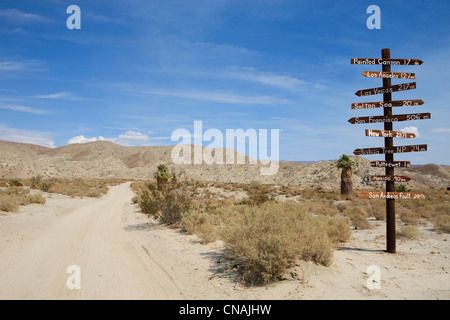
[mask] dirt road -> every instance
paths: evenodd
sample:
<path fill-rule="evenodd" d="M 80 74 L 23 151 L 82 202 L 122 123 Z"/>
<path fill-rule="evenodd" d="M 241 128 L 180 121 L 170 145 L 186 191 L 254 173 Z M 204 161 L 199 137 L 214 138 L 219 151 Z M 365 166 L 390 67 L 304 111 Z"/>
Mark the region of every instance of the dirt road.
<path fill-rule="evenodd" d="M 101 199 L 90 199 L 83 205 L 51 219 L 47 225 L 36 220 L 37 228 L 42 227 L 39 232 L 30 228 L 25 237 L 18 246 L 17 241 L 11 241 L 12 246 L 0 251 L 0 299 L 184 299 L 183 293 L 171 276 L 152 257 L 150 251 L 143 245 L 135 232 L 126 229 L 134 207 L 129 203 L 133 195 L 128 183 L 110 188 L 110 192 Z M 79 276 L 80 289 L 76 288 L 78 274 Z M 68 267 L 76 266 L 73 270 Z"/>

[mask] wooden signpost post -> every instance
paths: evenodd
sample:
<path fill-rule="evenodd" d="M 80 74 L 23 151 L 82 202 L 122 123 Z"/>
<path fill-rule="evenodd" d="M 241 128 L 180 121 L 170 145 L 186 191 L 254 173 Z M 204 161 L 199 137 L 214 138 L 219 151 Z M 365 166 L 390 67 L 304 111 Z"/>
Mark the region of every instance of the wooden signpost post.
<path fill-rule="evenodd" d="M 393 173 L 395 168 L 406 168 L 411 166 L 410 161 L 394 161 L 394 154 L 427 151 L 427 145 L 394 146 L 393 138 L 413 139 L 417 136 L 413 133 L 393 131 L 393 123 L 403 121 L 430 119 L 431 113 L 421 113 L 393 115 L 392 107 L 400 107 L 419 106 L 425 103 L 421 100 L 406 100 L 392 101 L 392 93 L 401 91 L 417 89 L 416 82 L 393 85 L 391 79 L 416 79 L 415 73 L 391 72 L 391 66 L 403 65 L 416 66 L 421 65 L 423 61 L 416 59 L 390 59 L 390 49 L 382 49 L 382 58 L 351 58 L 351 64 L 360 65 L 382 65 L 382 71 L 363 71 L 362 76 L 369 78 L 382 78 L 383 87 L 361 90 L 354 93 L 360 97 L 383 94 L 383 101 L 377 102 L 353 103 L 351 109 L 362 109 L 383 108 L 384 112 L 383 116 L 357 117 L 347 120 L 353 124 L 384 123 L 383 130 L 366 129 L 366 137 L 384 137 L 385 147 L 361 148 L 354 151 L 354 155 L 362 155 L 385 154 L 385 161 L 371 161 L 371 167 L 385 167 L 385 175 L 370 177 L 371 181 L 386 181 L 386 192 L 359 192 L 358 197 L 373 199 L 386 199 L 386 232 L 387 252 L 396 253 L 395 203 L 395 199 L 426 199 L 424 194 L 401 192 L 395 192 L 395 182 L 408 182 L 411 178 L 404 176 L 397 176 Z"/>

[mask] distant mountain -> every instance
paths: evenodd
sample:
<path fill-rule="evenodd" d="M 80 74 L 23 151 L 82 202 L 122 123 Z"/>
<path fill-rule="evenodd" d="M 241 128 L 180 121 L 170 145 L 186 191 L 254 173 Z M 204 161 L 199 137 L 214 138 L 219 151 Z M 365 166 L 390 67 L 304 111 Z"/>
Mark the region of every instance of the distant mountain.
<path fill-rule="evenodd" d="M 277 174 L 267 176 L 261 175 L 261 168 L 268 167 L 260 163 L 254 164 L 249 163 L 250 159 L 245 157 L 247 164 L 174 164 L 171 159 L 172 147 L 127 147 L 104 141 L 93 142 L 84 144 L 73 144 L 53 149 L 35 145 L 10 142 L 0 140 L 0 178 L 28 178 L 38 175 L 46 177 L 94 179 L 151 179 L 154 171 L 159 164 L 164 163 L 181 178 L 185 178 L 206 181 L 235 182 L 248 183 L 252 181 L 258 181 L 262 183 L 293 185 L 308 187 L 338 188 L 340 181 L 340 170 L 336 169 L 335 161 L 280 161 Z M 403 175 L 409 175 L 412 179 L 408 184 L 408 188 L 419 188 L 423 187 L 444 188 L 450 186 L 450 167 L 433 164 L 395 170 Z M 366 175 L 384 175 L 384 168 L 372 168 L 368 159 L 361 157 L 352 157 L 356 164 L 354 171 L 354 186 L 358 188 L 384 185 L 380 182 L 367 186 L 363 179 Z M 191 146 L 191 162 L 194 162 L 194 146 Z M 239 154 L 233 151 L 236 160 Z M 223 153 L 227 154 L 224 148 Z"/>

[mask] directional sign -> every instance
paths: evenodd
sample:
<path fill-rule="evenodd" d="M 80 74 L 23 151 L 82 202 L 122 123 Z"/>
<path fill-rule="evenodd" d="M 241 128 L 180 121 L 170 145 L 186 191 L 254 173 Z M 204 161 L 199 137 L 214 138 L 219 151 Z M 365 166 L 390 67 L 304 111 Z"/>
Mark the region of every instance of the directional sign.
<path fill-rule="evenodd" d="M 398 146 L 394 147 L 391 149 L 385 147 L 375 148 L 355 149 L 354 152 L 355 155 L 365 155 L 386 154 L 404 153 L 415 152 L 426 152 L 427 150 L 427 145 L 413 145 L 409 146 Z"/>
<path fill-rule="evenodd" d="M 387 175 L 383 175 L 381 176 L 370 176 L 370 180 L 376 182 L 384 181 L 403 182 L 407 182 L 411 180 L 412 179 L 406 176 L 395 176 Z"/>
<path fill-rule="evenodd" d="M 393 138 L 416 138 L 416 135 L 413 133 L 400 132 L 396 131 L 382 130 L 375 130 L 367 129 L 366 132 L 366 136 L 370 137 L 374 137 Z"/>
<path fill-rule="evenodd" d="M 414 73 L 410 73 L 386 72 L 365 71 L 361 74 L 366 77 L 377 78 L 382 78 L 401 79 L 416 79 L 416 78 Z"/>
<path fill-rule="evenodd" d="M 419 65 L 423 64 L 423 61 L 418 59 L 390 59 L 370 58 L 352 58 L 351 60 L 351 64 L 368 65 L 390 65 L 388 66 L 395 65 Z"/>
<path fill-rule="evenodd" d="M 352 109 L 367 109 L 378 108 L 399 107 L 414 106 L 423 105 L 425 101 L 421 100 L 397 100 L 399 101 L 379 102 L 375 102 L 353 103 L 352 105 Z"/>
<path fill-rule="evenodd" d="M 406 83 L 392 86 L 375 88 L 370 89 L 360 90 L 355 93 L 355 95 L 360 96 L 366 96 L 380 94 L 396 92 L 410 90 L 416 89 L 416 84 L 417 83 L 414 82 L 410 83 Z"/>
<path fill-rule="evenodd" d="M 405 199 L 409 200 L 416 199 L 426 199 L 425 195 L 420 193 L 398 192 L 360 192 L 356 195 L 361 198 L 376 199 Z"/>
<path fill-rule="evenodd" d="M 418 113 L 416 114 L 407 114 L 388 116 L 379 116 L 359 117 L 355 117 L 348 120 L 349 123 L 356 124 L 380 123 L 395 122 L 417 120 L 431 119 L 431 114 L 429 113 Z"/>
<path fill-rule="evenodd" d="M 384 161 L 372 161 L 371 164 L 372 167 L 397 168 L 407 168 L 411 167 L 411 162 L 409 161 L 394 161 L 390 162 Z"/>

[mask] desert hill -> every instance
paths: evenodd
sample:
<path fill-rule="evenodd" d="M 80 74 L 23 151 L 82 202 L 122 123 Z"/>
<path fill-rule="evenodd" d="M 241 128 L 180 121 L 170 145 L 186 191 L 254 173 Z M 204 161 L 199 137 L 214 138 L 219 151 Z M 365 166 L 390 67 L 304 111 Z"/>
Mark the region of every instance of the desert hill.
<path fill-rule="evenodd" d="M 260 174 L 260 169 L 267 166 L 260 163 L 254 164 L 249 164 L 249 158 L 245 156 L 247 164 L 178 164 L 174 164 L 171 159 L 172 147 L 135 147 L 123 146 L 105 141 L 101 141 L 82 144 L 73 144 L 53 149 L 35 145 L 3 141 L 0 140 L 0 178 L 28 178 L 38 175 L 45 177 L 95 179 L 151 179 L 154 171 L 159 164 L 163 163 L 168 165 L 169 169 L 180 177 L 205 181 L 234 182 L 248 183 L 252 181 L 274 184 L 297 185 L 304 187 L 338 188 L 340 181 L 340 171 L 336 167 L 334 161 L 324 161 L 309 163 L 280 161 L 277 174 L 265 176 Z M 399 174 L 411 176 L 412 180 L 408 184 L 408 188 L 445 188 L 450 185 L 450 167 L 430 164 L 398 170 Z M 355 188 L 382 186 L 384 183 L 372 183 L 368 186 L 363 177 L 372 174 L 384 175 L 384 168 L 372 168 L 368 159 L 361 157 L 351 157 L 356 163 L 354 171 L 354 184 Z M 238 154 L 234 152 L 236 160 Z"/>

